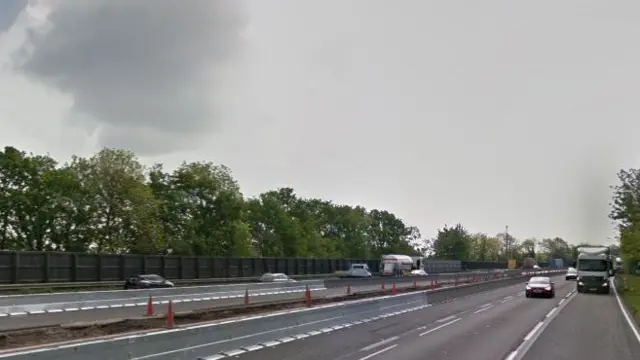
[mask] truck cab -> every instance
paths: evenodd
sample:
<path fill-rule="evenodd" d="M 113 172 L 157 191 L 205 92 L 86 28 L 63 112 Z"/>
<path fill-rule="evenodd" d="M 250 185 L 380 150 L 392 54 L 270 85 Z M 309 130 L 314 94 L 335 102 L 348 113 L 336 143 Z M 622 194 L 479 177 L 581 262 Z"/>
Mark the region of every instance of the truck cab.
<path fill-rule="evenodd" d="M 606 294 L 610 293 L 610 279 L 614 273 L 611 259 L 610 261 L 609 247 L 581 247 L 577 249 L 578 253 L 578 257 L 576 262 L 577 278 L 577 292 L 581 293 L 588 292 L 596 292 Z"/>

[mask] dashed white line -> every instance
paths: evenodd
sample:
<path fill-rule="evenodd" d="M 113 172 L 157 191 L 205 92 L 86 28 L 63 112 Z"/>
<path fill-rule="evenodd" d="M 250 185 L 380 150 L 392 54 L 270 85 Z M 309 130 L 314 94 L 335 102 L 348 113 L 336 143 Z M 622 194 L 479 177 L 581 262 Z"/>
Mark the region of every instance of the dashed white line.
<path fill-rule="evenodd" d="M 455 315 L 453 315 L 437 320 L 438 323 L 441 323 L 446 322 L 455 318 Z"/>
<path fill-rule="evenodd" d="M 423 336 L 431 333 L 445 327 L 454 323 L 461 320 L 461 318 L 458 318 L 453 320 L 436 327 L 420 334 L 419 335 L 419 336 Z"/>
<path fill-rule="evenodd" d="M 553 314 L 557 309 L 557 307 L 552 308 L 550 311 L 549 311 L 545 317 L 548 318 L 553 315 Z"/>
<path fill-rule="evenodd" d="M 506 297 L 499 302 L 502 304 L 503 304 L 513 299 L 513 296 L 508 296 Z"/>
<path fill-rule="evenodd" d="M 393 336 L 395 337 L 388 338 L 362 348 L 360 351 L 368 351 L 386 344 L 397 340 L 400 338 L 397 336 Z"/>
<path fill-rule="evenodd" d="M 398 345 L 396 344 L 395 344 L 385 348 L 373 353 L 359 359 L 360 360 L 366 360 L 373 357 L 383 353 L 392 349 L 396 347 Z"/>
<path fill-rule="evenodd" d="M 560 300 L 558 304 L 558 306 L 563 304 L 566 299 L 564 298 Z"/>
<path fill-rule="evenodd" d="M 475 311 L 474 310 L 474 314 L 477 314 L 489 309 L 490 309 L 495 306 L 490 304 L 489 306 L 483 307 Z"/>
<path fill-rule="evenodd" d="M 541 320 L 524 338 L 524 341 L 528 341 L 533 337 L 543 324 L 543 323 Z"/>

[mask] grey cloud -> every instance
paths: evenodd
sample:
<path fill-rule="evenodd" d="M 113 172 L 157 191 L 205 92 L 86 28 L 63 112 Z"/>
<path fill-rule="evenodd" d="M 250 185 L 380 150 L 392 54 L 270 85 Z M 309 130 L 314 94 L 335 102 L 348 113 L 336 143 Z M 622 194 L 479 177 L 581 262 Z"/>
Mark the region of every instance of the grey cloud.
<path fill-rule="evenodd" d="M 28 0 L 2 0 L 0 3 L 0 32 L 4 31 L 11 27 L 15 21 L 22 10 L 27 6 Z"/>
<path fill-rule="evenodd" d="M 242 48 L 241 33 L 245 25 L 245 12 L 239 1 L 193 0 L 186 2 L 170 0 L 129 1 L 124 0 L 67 1 L 59 3 L 48 17 L 52 29 L 46 33 L 31 32 L 29 41 L 21 51 L 29 54 L 27 60 L 16 66 L 27 74 L 46 84 L 74 96 L 74 112 L 81 118 L 90 118 L 98 124 L 84 124 L 89 128 L 98 129 L 101 146 L 123 146 L 143 154 L 156 154 L 185 148 L 195 144 L 201 135 L 212 130 L 216 122 L 215 101 L 216 93 L 224 90 L 224 84 L 216 83 L 216 69 L 234 60 Z"/>

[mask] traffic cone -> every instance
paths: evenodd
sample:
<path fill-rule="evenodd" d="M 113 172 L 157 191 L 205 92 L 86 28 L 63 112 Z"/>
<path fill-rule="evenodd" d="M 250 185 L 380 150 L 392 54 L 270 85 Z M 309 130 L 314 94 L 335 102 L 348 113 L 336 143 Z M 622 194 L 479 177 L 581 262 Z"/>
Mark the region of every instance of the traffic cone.
<path fill-rule="evenodd" d="M 175 324 L 174 319 L 174 313 L 172 307 L 172 301 L 169 301 L 168 306 L 166 318 L 166 327 L 169 328 L 173 328 Z"/>
<path fill-rule="evenodd" d="M 396 283 L 394 282 L 393 281 L 391 293 L 392 295 L 396 295 L 397 294 Z"/>
<path fill-rule="evenodd" d="M 352 286 L 348 285 L 347 290 L 347 295 L 351 295 L 351 287 Z"/>
<path fill-rule="evenodd" d="M 249 305 L 250 302 L 248 289 L 245 290 L 244 301 L 244 306 Z"/>
<path fill-rule="evenodd" d="M 381 290 L 385 290 L 385 283 L 384 280 L 381 284 Z"/>
<path fill-rule="evenodd" d="M 308 285 L 306 285 L 305 298 L 307 307 L 311 307 L 311 293 Z"/>
<path fill-rule="evenodd" d="M 152 297 L 153 296 L 149 295 L 147 305 L 147 311 L 146 315 L 149 316 L 153 316 L 154 314 L 153 306 Z"/>

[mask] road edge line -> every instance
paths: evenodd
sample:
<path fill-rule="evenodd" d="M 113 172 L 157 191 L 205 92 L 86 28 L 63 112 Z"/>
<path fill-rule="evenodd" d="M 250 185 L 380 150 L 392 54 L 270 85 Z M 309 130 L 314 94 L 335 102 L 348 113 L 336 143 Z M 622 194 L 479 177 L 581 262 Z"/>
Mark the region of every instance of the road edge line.
<path fill-rule="evenodd" d="M 505 360 L 521 360 L 543 332 L 546 328 L 565 307 L 576 297 L 576 290 L 571 290 L 569 294 L 566 296 L 553 308 L 528 332 L 516 349 L 509 353 L 505 358 Z"/>
<path fill-rule="evenodd" d="M 637 340 L 640 344 L 640 333 L 639 333 L 634 320 L 630 317 L 625 306 L 622 301 L 618 292 L 616 288 L 615 279 L 612 279 L 610 285 L 612 286 L 615 296 L 620 309 L 627 323 L 631 329 Z"/>

